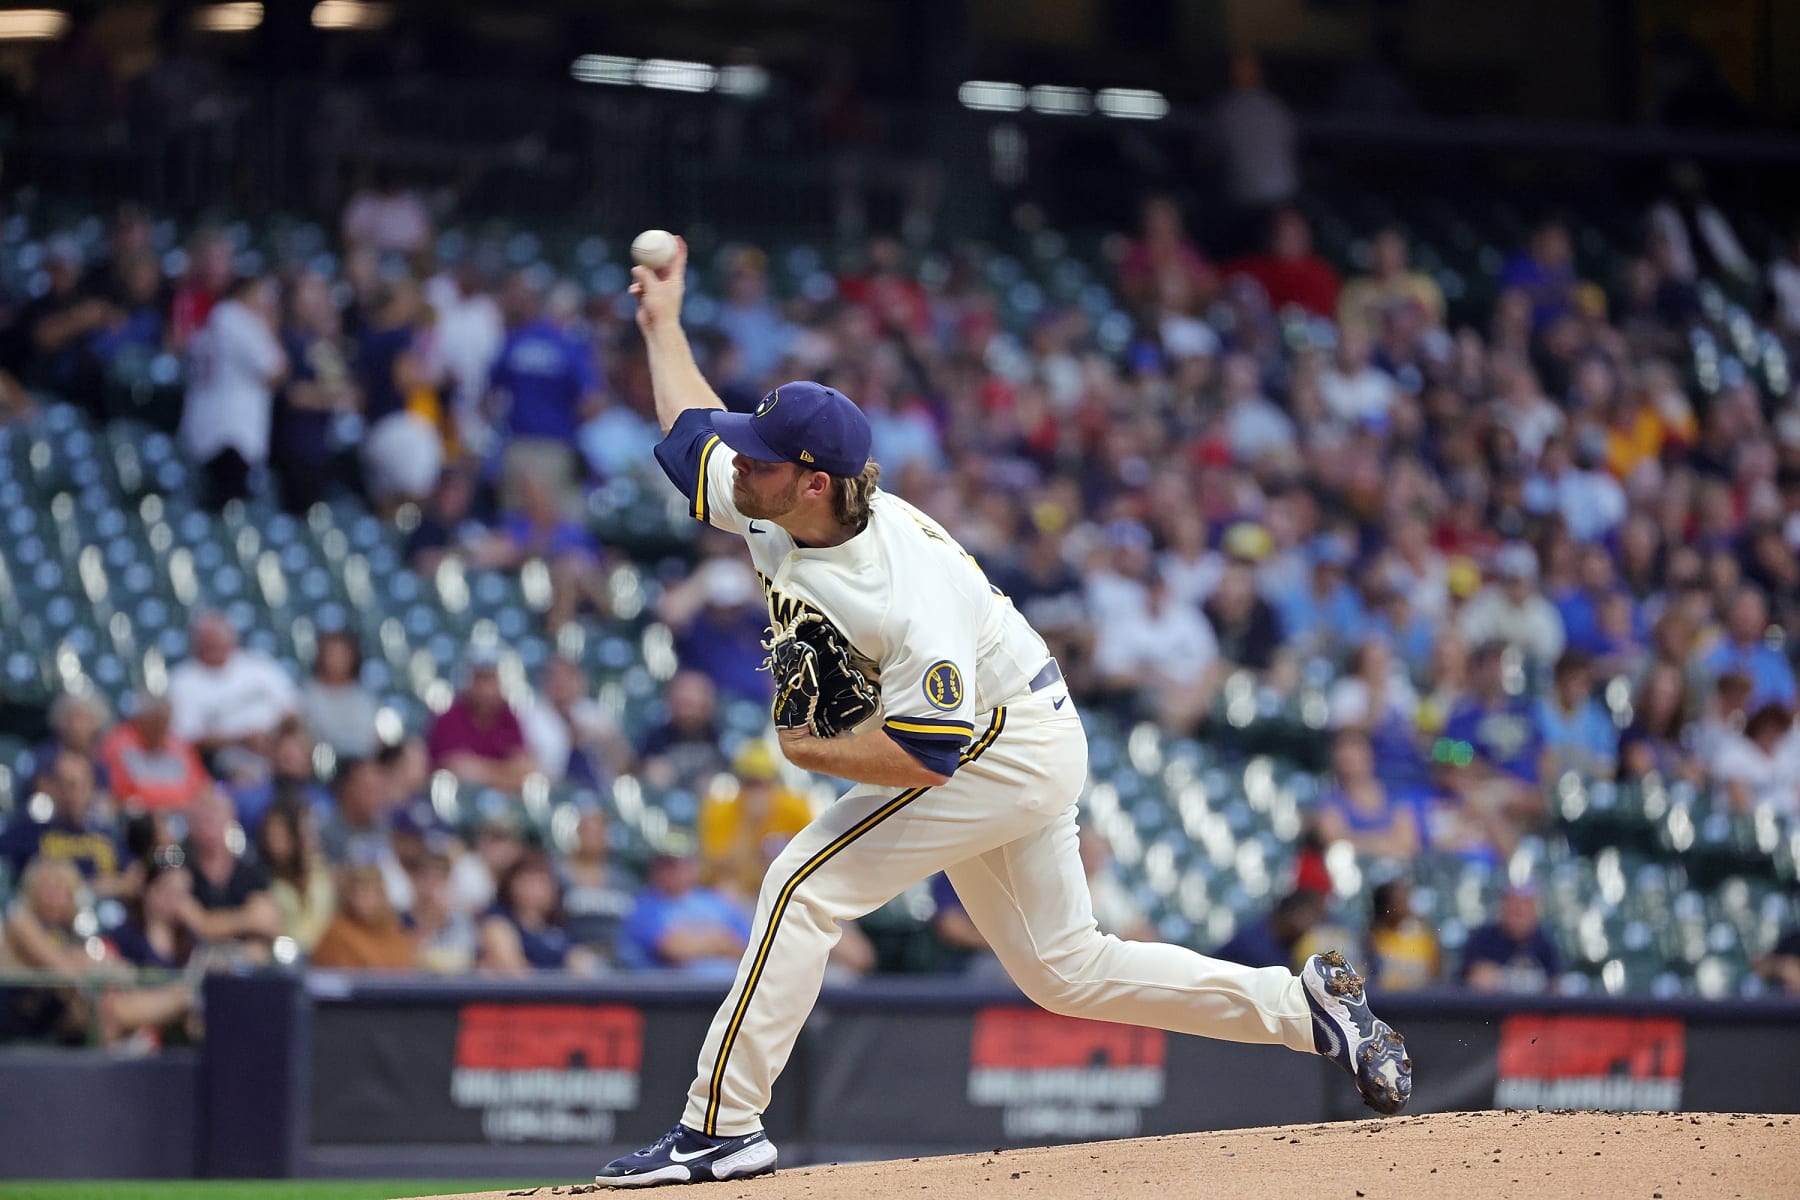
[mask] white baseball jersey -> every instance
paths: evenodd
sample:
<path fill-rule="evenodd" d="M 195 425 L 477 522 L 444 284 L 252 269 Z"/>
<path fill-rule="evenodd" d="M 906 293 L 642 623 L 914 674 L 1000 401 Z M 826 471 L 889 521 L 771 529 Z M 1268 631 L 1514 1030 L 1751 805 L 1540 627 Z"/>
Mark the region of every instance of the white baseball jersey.
<path fill-rule="evenodd" d="M 977 714 L 986 713 L 1023 691 L 1048 662 L 1048 647 L 1003 594 L 993 588 L 973 558 L 934 520 L 901 498 L 877 490 L 866 529 L 837 547 L 803 548 L 775 522 L 745 518 L 732 501 L 732 452 L 712 430 L 707 409 L 683 412 L 656 453 L 666 472 L 689 499 L 693 516 L 744 536 L 768 598 L 772 621 L 785 622 L 798 607 L 816 609 L 842 633 L 882 695 L 881 721 L 889 734 L 933 769 L 953 773 L 959 752 L 974 736 Z"/>
<path fill-rule="evenodd" d="M 747 519 L 732 502 L 733 454 L 713 431 L 710 410 L 691 410 L 678 417 L 656 454 L 665 471 L 688 498 L 691 516 L 745 536 L 777 620 L 808 604 L 833 622 L 879 678 L 884 730 L 923 764 L 950 778 L 942 785 L 904 789 L 859 783 L 811 822 L 773 861 L 760 892 L 748 947 L 701 1049 L 682 1122 L 707 1138 L 739 1137 L 759 1128 L 772 1091 L 818 993 L 840 923 L 862 917 L 936 871 L 945 871 L 960 903 L 1025 994 L 1061 1013 L 1216 1037 L 1316 1050 L 1309 1008 L 1299 979 L 1283 967 L 1253 969 L 1203 957 L 1181 947 L 1121 941 L 1097 931 L 1078 845 L 1075 803 L 1087 772 L 1083 725 L 1060 680 L 1029 689 L 1049 660 L 1044 642 L 942 527 L 902 499 L 877 492 L 867 528 L 837 547 L 803 548 L 773 522 Z"/>

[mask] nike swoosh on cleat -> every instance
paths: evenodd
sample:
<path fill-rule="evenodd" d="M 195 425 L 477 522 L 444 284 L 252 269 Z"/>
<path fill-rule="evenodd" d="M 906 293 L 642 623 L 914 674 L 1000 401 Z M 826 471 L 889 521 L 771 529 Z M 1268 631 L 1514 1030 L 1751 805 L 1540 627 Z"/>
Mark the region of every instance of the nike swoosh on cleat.
<path fill-rule="evenodd" d="M 723 1147 L 724 1143 L 711 1147 L 689 1154 L 685 1154 L 672 1148 L 669 1151 L 669 1156 L 675 1163 L 684 1163 L 709 1156 L 715 1153 Z"/>
<path fill-rule="evenodd" d="M 1054 701 L 1053 702 L 1053 710 L 1059 710 L 1067 700 L 1067 695 Z"/>

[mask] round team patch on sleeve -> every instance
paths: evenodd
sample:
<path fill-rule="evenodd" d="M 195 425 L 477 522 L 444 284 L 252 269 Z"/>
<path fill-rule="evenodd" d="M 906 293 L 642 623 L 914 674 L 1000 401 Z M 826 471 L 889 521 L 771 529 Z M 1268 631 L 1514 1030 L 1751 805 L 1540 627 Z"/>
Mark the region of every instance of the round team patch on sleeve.
<path fill-rule="evenodd" d="M 948 660 L 940 660 L 927 669 L 924 675 L 923 686 L 925 697 L 932 706 L 942 711 L 953 711 L 961 706 L 963 699 L 963 684 L 957 667 Z"/>

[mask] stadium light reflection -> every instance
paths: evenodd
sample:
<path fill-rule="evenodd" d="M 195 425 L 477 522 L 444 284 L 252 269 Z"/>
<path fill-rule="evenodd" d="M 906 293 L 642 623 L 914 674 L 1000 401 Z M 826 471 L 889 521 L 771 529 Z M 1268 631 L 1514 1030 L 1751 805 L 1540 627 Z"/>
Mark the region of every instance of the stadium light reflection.
<path fill-rule="evenodd" d="M 69 24 L 69 15 L 63 11 L 51 9 L 0 10 L 0 40 L 50 40 L 61 36 Z"/>
<path fill-rule="evenodd" d="M 631 57 L 587 54 L 577 58 L 571 66 L 571 77 L 579 82 L 626 86 L 635 83 L 639 60 Z"/>
<path fill-rule="evenodd" d="M 961 85 L 958 92 L 959 100 L 965 107 L 980 111 L 1018 112 L 1026 105 L 1026 91 L 1020 84 L 991 81 L 968 81 Z"/>
<path fill-rule="evenodd" d="M 1106 116 L 1124 119 L 1155 120 L 1167 115 L 1170 108 L 1169 101 L 1160 93 L 1152 90 L 1109 88 L 1100 90 L 1096 98 L 1096 108 Z"/>
<path fill-rule="evenodd" d="M 1033 110 L 1048 115 L 1080 115 L 1091 111 L 1091 98 L 1086 89 L 1056 85 L 1039 85 L 1031 88 L 1028 94 L 1028 103 Z"/>
<path fill-rule="evenodd" d="M 312 9 L 311 22 L 318 29 L 367 31 L 383 28 L 392 20 L 392 4 L 369 2 L 365 0 L 322 0 Z"/>
<path fill-rule="evenodd" d="M 647 59 L 637 67 L 636 82 L 640 85 L 651 89 L 698 93 L 710 91 L 718 79 L 719 71 L 709 64 L 691 61 L 663 59 Z"/>
<path fill-rule="evenodd" d="M 1025 89 L 1021 84 L 973 79 L 959 85 L 958 100 L 967 109 L 991 112 L 1018 112 L 1026 108 L 1047 115 L 1083 115 L 1094 112 L 1110 118 L 1140 120 L 1158 120 L 1170 113 L 1170 103 L 1162 93 L 1150 89 L 1106 88 L 1094 93 L 1082 87 L 1044 84 Z"/>
<path fill-rule="evenodd" d="M 209 5 L 200 8 L 194 13 L 193 23 L 195 28 L 205 32 L 232 33 L 253 31 L 261 25 L 264 15 L 263 4 L 255 2 L 234 2 Z"/>
<path fill-rule="evenodd" d="M 717 92 L 723 95 L 750 97 L 761 96 L 770 89 L 771 74 L 761 65 L 738 64 L 721 67 L 696 61 L 594 54 L 585 54 L 575 58 L 570 67 L 570 77 L 578 82 L 618 86 L 638 86 L 652 89 L 696 93 Z"/>

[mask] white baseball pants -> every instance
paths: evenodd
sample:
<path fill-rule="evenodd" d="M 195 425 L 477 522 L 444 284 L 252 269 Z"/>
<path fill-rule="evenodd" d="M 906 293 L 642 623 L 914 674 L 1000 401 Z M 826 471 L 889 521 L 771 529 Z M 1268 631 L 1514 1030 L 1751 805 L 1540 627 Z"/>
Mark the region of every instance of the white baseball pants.
<path fill-rule="evenodd" d="M 830 950 L 840 936 L 838 921 L 861 917 L 932 873 L 945 870 L 972 920 L 1026 996 L 1051 1012 L 1241 1042 L 1277 1044 L 1314 1053 L 1310 1012 L 1298 977 L 1283 967 L 1251 969 L 1170 945 L 1124 941 L 1098 932 L 1077 847 L 1076 805 L 1088 765 L 1084 730 L 1060 683 L 993 712 L 951 780 L 943 786 L 905 792 L 858 785 L 798 834 L 772 865 L 762 886 L 748 949 L 704 1042 L 682 1122 L 711 1136 L 737 1136 L 758 1129 L 774 1084 L 818 995 Z"/>

